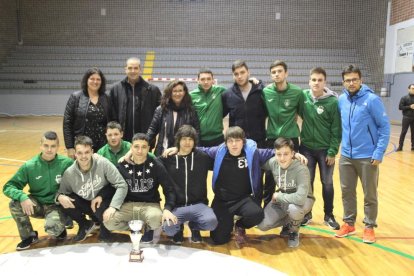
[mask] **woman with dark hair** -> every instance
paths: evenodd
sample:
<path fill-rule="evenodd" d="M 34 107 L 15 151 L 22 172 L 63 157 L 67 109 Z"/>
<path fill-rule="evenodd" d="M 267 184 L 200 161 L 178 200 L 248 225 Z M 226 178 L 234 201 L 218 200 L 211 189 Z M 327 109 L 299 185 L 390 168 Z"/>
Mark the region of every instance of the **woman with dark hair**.
<path fill-rule="evenodd" d="M 192 105 L 191 98 L 189 94 L 188 88 L 184 81 L 177 80 L 173 80 L 165 87 L 160 106 L 155 110 L 154 117 L 148 130 L 147 133 L 151 141 L 158 133 L 158 140 L 155 149 L 155 155 L 160 156 L 164 150 L 174 146 L 174 137 L 178 129 L 183 125 L 187 124 L 195 128 L 199 135 L 199 121 L 196 113 Z"/>
<path fill-rule="evenodd" d="M 95 68 L 91 68 L 86 71 L 82 78 L 81 85 L 82 90 L 72 93 L 67 103 L 64 114 L 63 125 L 63 133 L 68 156 L 74 159 L 74 141 L 76 136 L 83 135 L 90 137 L 93 142 L 93 151 L 97 151 L 106 144 L 105 130 L 107 123 L 112 120 L 112 118 L 109 97 L 105 94 L 106 84 L 106 80 L 101 70 Z"/>

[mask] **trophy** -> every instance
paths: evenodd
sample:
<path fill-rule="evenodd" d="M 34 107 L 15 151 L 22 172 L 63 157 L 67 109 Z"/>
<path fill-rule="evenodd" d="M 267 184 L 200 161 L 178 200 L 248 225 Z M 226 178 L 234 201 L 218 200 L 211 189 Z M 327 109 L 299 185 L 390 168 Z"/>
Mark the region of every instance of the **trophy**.
<path fill-rule="evenodd" d="M 143 228 L 144 221 L 140 220 L 132 220 L 128 223 L 130 230 L 131 228 L 130 236 L 132 243 L 132 249 L 130 253 L 130 256 L 129 261 L 132 262 L 142 262 L 144 258 L 143 254 L 143 250 L 140 249 L 140 243 L 142 236 L 143 235 L 141 231 Z"/>

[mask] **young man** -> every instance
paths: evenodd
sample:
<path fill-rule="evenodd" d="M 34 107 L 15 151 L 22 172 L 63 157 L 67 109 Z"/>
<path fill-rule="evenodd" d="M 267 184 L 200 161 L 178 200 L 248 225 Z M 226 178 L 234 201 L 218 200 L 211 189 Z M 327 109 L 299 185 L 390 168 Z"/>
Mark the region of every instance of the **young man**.
<path fill-rule="evenodd" d="M 202 241 L 200 230 L 213 231 L 217 225 L 217 219 L 212 209 L 208 206 L 207 189 L 207 181 L 208 170 L 212 170 L 213 166 L 213 160 L 204 153 L 195 148 L 197 141 L 197 132 L 191 125 L 184 125 L 177 130 L 175 141 L 178 151 L 177 155 L 171 156 L 161 159 L 173 181 L 176 198 L 175 203 L 175 207 L 172 212 L 177 218 L 177 224 L 168 224 L 164 223 L 163 228 L 168 236 L 173 236 L 173 241 L 178 244 L 183 243 L 183 223 L 188 221 L 191 232 L 191 242 L 198 243 Z"/>
<path fill-rule="evenodd" d="M 266 131 L 265 124 L 267 116 L 262 94 L 263 84 L 260 82 L 256 84 L 250 81 L 249 82 L 250 75 L 248 67 L 245 61 L 237 60 L 233 63 L 232 68 L 233 78 L 235 82 L 233 86 L 226 90 L 222 97 L 223 103 L 223 116 L 229 115 L 229 126 L 240 126 L 245 132 L 247 138 L 255 141 L 259 148 L 265 148 Z"/>
<path fill-rule="evenodd" d="M 110 161 L 116 166 L 119 159 L 125 155 L 130 149 L 131 143 L 123 140 L 123 133 L 121 125 L 116 122 L 112 121 L 107 124 L 106 132 L 107 144 L 100 149 L 99 149 L 97 153 L 108 159 Z"/>
<path fill-rule="evenodd" d="M 266 135 L 266 146 L 269 148 L 273 148 L 275 140 L 280 137 L 289 138 L 292 140 L 295 146 L 294 150 L 297 152 L 299 148 L 299 137 L 300 133 L 298 124 L 297 123 L 297 115 L 303 104 L 303 97 L 302 90 L 297 86 L 287 82 L 288 70 L 286 63 L 282 61 L 276 60 L 270 66 L 270 73 L 273 83 L 264 88 L 263 91 L 264 100 L 268 115 L 268 121 Z M 263 199 L 265 207 L 269 203 L 272 197 L 275 186 L 272 176 L 268 173 L 266 173 Z"/>
<path fill-rule="evenodd" d="M 310 89 L 304 90 L 304 104 L 300 114 L 303 120 L 302 124 L 300 152 L 308 159 L 308 167 L 310 174 L 310 181 L 313 192 L 316 167 L 318 164 L 320 177 L 322 185 L 322 195 L 324 203 L 324 223 L 333 229 L 338 230 L 339 226 L 333 214 L 334 187 L 333 182 L 333 174 L 335 162 L 335 157 L 338 152 L 341 139 L 341 125 L 338 105 L 337 94 L 326 87 L 326 71 L 320 67 L 311 69 L 309 83 Z M 307 224 L 311 221 L 312 215 L 311 210 L 305 217 L 302 226 Z"/>
<path fill-rule="evenodd" d="M 403 114 L 402 123 L 402 127 L 400 136 L 399 141 L 399 147 L 398 145 L 397 151 L 402 151 L 403 149 L 404 140 L 409 127 L 410 127 L 411 131 L 411 150 L 414 151 L 414 84 L 410 84 L 408 87 L 408 95 L 402 97 L 399 104 L 399 110 L 402 110 L 402 116 Z"/>
<path fill-rule="evenodd" d="M 121 81 L 114 84 L 110 91 L 110 96 L 113 107 L 113 111 L 115 118 L 121 125 L 124 132 L 124 138 L 126 141 L 130 141 L 135 133 L 142 132 L 147 132 L 155 112 L 156 107 L 160 104 L 161 98 L 161 93 L 159 88 L 145 81 L 141 76 L 140 58 L 132 57 L 126 61 L 125 72 L 127 77 Z M 151 147 L 154 147 L 155 143 L 155 139 L 151 143 Z"/>
<path fill-rule="evenodd" d="M 198 87 L 189 93 L 191 97 L 193 105 L 197 113 L 200 124 L 200 146 L 210 147 L 218 145 L 223 142 L 223 114 L 222 95 L 226 89 L 226 88 L 222 86 L 214 85 L 214 79 L 212 71 L 209 69 L 204 68 L 199 71 L 197 81 L 198 79 Z"/>
<path fill-rule="evenodd" d="M 275 156 L 266 162 L 262 169 L 271 171 L 276 183 L 276 189 L 272 196 L 272 201 L 264 208 L 264 219 L 258 226 L 259 230 L 266 231 L 273 228 L 287 225 L 289 233 L 288 246 L 293 248 L 299 246 L 299 232 L 300 224 L 305 214 L 311 210 L 314 202 L 310 185 L 308 168 L 297 160 L 293 160 L 294 154 L 294 144 L 290 139 L 282 138 L 278 138 L 275 142 Z"/>
<path fill-rule="evenodd" d="M 65 217 L 61 207 L 55 204 L 54 199 L 60 183 L 61 177 L 66 169 L 73 163 L 72 159 L 57 154 L 59 145 L 58 135 L 52 131 L 47 131 L 42 137 L 40 143 L 41 153 L 23 164 L 12 178 L 3 186 L 3 193 L 12 200 L 9 205 L 11 214 L 16 223 L 22 241 L 17 245 L 16 250 L 22 250 L 30 248 L 31 244 L 38 242 L 38 232 L 34 231 L 30 221 L 30 217 L 45 219 L 45 232 L 58 240 L 62 240 L 66 238 L 67 234 L 65 227 Z M 29 187 L 29 193 L 23 191 L 27 184 Z"/>
<path fill-rule="evenodd" d="M 128 188 L 125 200 L 120 209 L 113 214 L 109 220 L 104 221 L 105 226 L 111 231 L 116 230 L 124 231 L 129 230 L 128 222 L 135 219 L 139 219 L 145 222 L 146 230 L 141 241 L 144 243 L 149 243 L 153 241 L 154 230 L 160 227 L 163 221 L 176 224 L 178 219 L 170 212 L 174 208 L 175 196 L 171 181 L 164 167 L 161 162 L 148 154 L 149 150 L 149 143 L 148 136 L 142 133 L 138 133 L 133 136 L 131 148 L 132 157 L 131 157 L 133 164 L 124 161 L 116 166 L 127 183 Z M 160 207 L 160 195 L 158 190 L 160 185 L 162 186 L 165 198 L 164 211 Z"/>
<path fill-rule="evenodd" d="M 342 95 L 339 98 L 339 110 L 341 114 L 342 126 L 342 139 L 341 156 L 339 162 L 339 168 L 344 214 L 344 223 L 336 234 L 337 237 L 343 237 L 351 235 L 355 233 L 355 225 L 357 211 L 356 188 L 358 178 L 361 179 L 362 186 L 364 194 L 364 210 L 365 216 L 363 221 L 365 225 L 363 237 L 363 242 L 368 243 L 372 243 L 376 242 L 374 229 L 377 225 L 376 220 L 378 212 L 378 196 L 377 192 L 379 171 L 379 164 L 381 163 L 389 141 L 390 131 L 390 123 L 383 104 L 380 98 L 367 86 L 362 84 L 361 71 L 353 65 L 350 65 L 342 71 L 343 84 L 345 88 Z"/>
<path fill-rule="evenodd" d="M 94 223 L 86 219 L 85 215 L 87 215 L 97 222 L 101 223 L 99 239 L 102 241 L 106 241 L 110 239 L 110 232 L 104 227 L 103 222 L 109 219 L 121 205 L 127 193 L 127 187 L 126 183 L 114 165 L 108 160 L 99 156 L 93 156 L 92 141 L 88 136 L 78 136 L 75 140 L 75 154 L 76 160 L 74 164 L 66 170 L 62 178 L 61 184 L 55 199 L 64 207 L 64 212 L 74 219 L 79 224 L 79 229 L 77 235 L 72 239 L 76 242 L 83 241 L 94 228 Z M 114 193 L 112 187 L 116 189 Z"/>

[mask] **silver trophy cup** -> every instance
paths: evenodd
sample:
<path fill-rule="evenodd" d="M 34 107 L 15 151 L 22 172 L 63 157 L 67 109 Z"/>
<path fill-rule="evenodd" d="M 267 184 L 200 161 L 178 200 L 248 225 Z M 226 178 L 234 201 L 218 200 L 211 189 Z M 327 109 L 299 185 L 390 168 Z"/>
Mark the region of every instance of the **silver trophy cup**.
<path fill-rule="evenodd" d="M 140 249 L 140 243 L 142 236 L 143 235 L 141 231 L 142 231 L 144 223 L 142 220 L 132 220 L 128 223 L 130 230 L 131 228 L 130 236 L 132 243 L 132 249 L 130 253 L 130 256 L 129 261 L 132 262 L 142 262 L 144 258 L 143 254 L 143 250 Z"/>

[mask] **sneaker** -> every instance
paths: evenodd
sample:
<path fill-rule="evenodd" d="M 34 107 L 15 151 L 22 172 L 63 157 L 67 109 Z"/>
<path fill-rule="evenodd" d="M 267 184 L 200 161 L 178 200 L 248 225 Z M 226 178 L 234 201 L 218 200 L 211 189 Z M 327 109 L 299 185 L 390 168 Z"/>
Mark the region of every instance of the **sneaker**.
<path fill-rule="evenodd" d="M 402 151 L 404 149 L 400 146 L 395 150 L 398 151 Z"/>
<path fill-rule="evenodd" d="M 304 217 L 304 218 L 301 223 L 301 226 L 304 226 L 309 224 L 312 220 L 312 212 L 307 213 Z"/>
<path fill-rule="evenodd" d="M 290 232 L 289 234 L 288 243 L 288 247 L 291 248 L 295 248 L 299 246 L 299 233 L 297 232 Z"/>
<path fill-rule="evenodd" d="M 340 228 L 340 226 L 336 221 L 333 215 L 334 214 L 328 214 L 330 215 L 325 215 L 324 220 L 324 224 L 328 226 L 332 229 L 335 230 L 339 230 Z"/>
<path fill-rule="evenodd" d="M 79 242 L 84 241 L 87 237 L 94 229 L 94 223 L 91 221 L 87 220 L 87 222 L 83 225 L 79 226 L 79 228 L 78 232 L 73 239 L 74 242 Z"/>
<path fill-rule="evenodd" d="M 246 233 L 245 229 L 237 226 L 236 225 L 234 230 L 236 242 L 239 244 L 243 244 L 246 243 Z"/>
<path fill-rule="evenodd" d="M 106 243 L 113 243 L 115 241 L 113 235 L 110 233 L 101 234 L 103 233 L 101 232 L 98 237 L 98 241 Z"/>
<path fill-rule="evenodd" d="M 142 237 L 141 242 L 145 244 L 146 243 L 151 243 L 153 241 L 154 231 L 155 230 L 149 230 L 145 232 L 144 233 Z"/>
<path fill-rule="evenodd" d="M 373 228 L 366 228 L 364 229 L 363 238 L 363 242 L 368 244 L 375 243 L 376 241 L 374 230 Z"/>
<path fill-rule="evenodd" d="M 194 243 L 200 243 L 202 242 L 202 238 L 199 230 L 191 230 L 192 235 L 191 238 L 191 242 Z"/>
<path fill-rule="evenodd" d="M 68 229 L 73 229 L 74 227 L 73 221 L 71 217 L 67 216 L 66 215 L 65 224 L 65 228 Z"/>
<path fill-rule="evenodd" d="M 57 240 L 61 241 L 66 239 L 67 235 L 67 231 L 65 228 L 64 230 L 60 235 L 56 236 L 56 240 Z"/>
<path fill-rule="evenodd" d="M 289 230 L 290 228 L 288 224 L 286 226 L 285 224 L 282 228 L 282 229 L 280 233 L 280 237 L 281 237 L 285 238 L 289 236 Z"/>
<path fill-rule="evenodd" d="M 179 231 L 174 235 L 172 239 L 175 244 L 182 244 L 184 240 L 183 234 L 183 230 L 181 228 L 180 231 Z"/>
<path fill-rule="evenodd" d="M 335 236 L 340 238 L 348 236 L 355 234 L 355 227 L 348 224 L 348 223 L 344 223 L 336 233 Z"/>
<path fill-rule="evenodd" d="M 30 237 L 23 240 L 17 245 L 16 250 L 19 251 L 24 250 L 30 248 L 31 245 L 37 243 L 38 241 L 38 232 L 36 231 L 34 231 L 34 236 L 33 233 Z"/>

